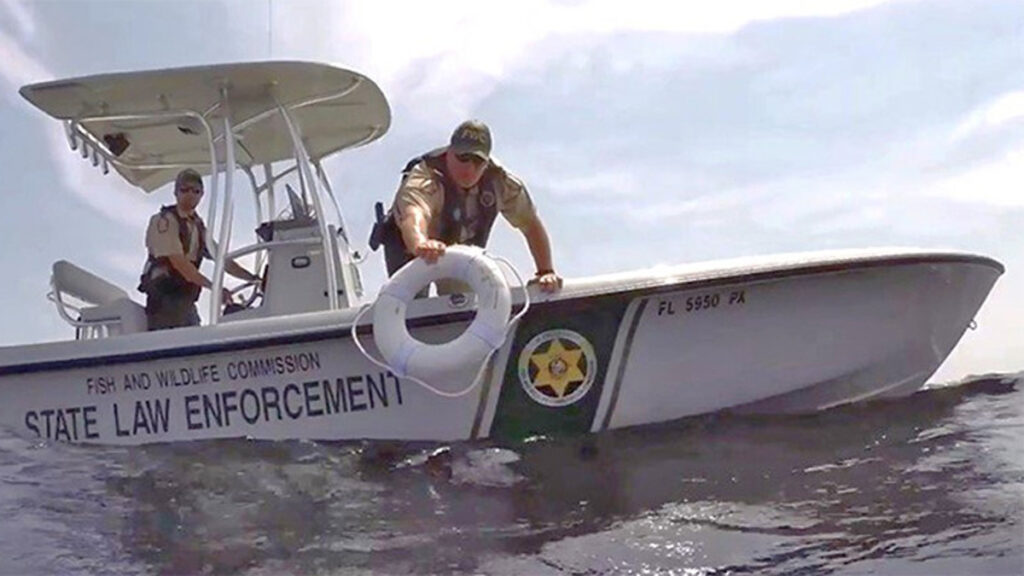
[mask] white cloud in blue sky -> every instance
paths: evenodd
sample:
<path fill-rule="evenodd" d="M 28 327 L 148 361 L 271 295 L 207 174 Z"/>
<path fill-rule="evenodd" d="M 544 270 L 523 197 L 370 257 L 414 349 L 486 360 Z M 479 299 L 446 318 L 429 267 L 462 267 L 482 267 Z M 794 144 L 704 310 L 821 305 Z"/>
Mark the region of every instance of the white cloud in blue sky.
<path fill-rule="evenodd" d="M 65 257 L 131 288 L 143 259 L 142 228 L 149 212 L 170 199 L 166 190 L 146 198 L 112 176 L 104 177 L 67 149 L 60 127 L 20 99 L 15 90 L 24 83 L 102 72 L 274 58 L 326 61 L 363 72 L 379 82 L 393 104 L 393 130 L 383 140 L 327 163 L 356 239 L 366 238 L 374 201 L 390 198 L 405 159 L 444 142 L 453 124 L 468 116 L 484 118 L 494 130 L 498 155 L 528 182 L 554 239 L 558 266 L 565 275 L 582 276 L 672 263 L 788 251 L 896 245 L 968 250 L 999 258 L 1009 268 L 978 318 L 980 330 L 969 332 L 938 378 L 1024 367 L 1024 309 L 1017 297 L 1024 289 L 1024 3 L 993 1 L 785 1 L 689 3 L 648 1 L 397 2 L 257 1 L 39 2 L 0 0 L 0 119 L 2 123 L 0 211 L 13 242 L 0 253 L 0 264 L 19 278 L 4 289 L 2 344 L 66 337 L 68 332 L 44 298 L 50 263 Z M 493 247 L 529 271 L 529 257 L 518 234 L 499 225 Z M 383 280 L 382 266 L 375 257 L 363 271 L 369 287 Z"/>

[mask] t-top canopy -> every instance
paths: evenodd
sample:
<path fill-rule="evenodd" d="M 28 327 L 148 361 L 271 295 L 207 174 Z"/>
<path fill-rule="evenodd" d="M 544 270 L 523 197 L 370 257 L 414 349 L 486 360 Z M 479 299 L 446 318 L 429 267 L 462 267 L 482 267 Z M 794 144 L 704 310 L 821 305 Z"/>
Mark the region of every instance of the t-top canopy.
<path fill-rule="evenodd" d="M 188 165 L 207 175 L 211 169 L 210 141 L 201 116 L 211 127 L 219 162 L 224 163 L 223 119 L 226 109 L 236 134 L 235 157 L 239 166 L 252 166 L 296 157 L 287 123 L 275 112 L 279 104 L 286 107 L 297 124 L 309 156 L 316 161 L 342 149 L 359 146 L 381 137 L 390 127 L 390 110 L 384 94 L 372 80 L 358 73 L 323 64 L 303 62 L 256 62 L 98 75 L 28 85 L 19 90 L 23 97 L 56 119 L 67 121 L 72 138 L 83 132 L 128 182 L 148 192 L 172 181 L 181 168 Z"/>

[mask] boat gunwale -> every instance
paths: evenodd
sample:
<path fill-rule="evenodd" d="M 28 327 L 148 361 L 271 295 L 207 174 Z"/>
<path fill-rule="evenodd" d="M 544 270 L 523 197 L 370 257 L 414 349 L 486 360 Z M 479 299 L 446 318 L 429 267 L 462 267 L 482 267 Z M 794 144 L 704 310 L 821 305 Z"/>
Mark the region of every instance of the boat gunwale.
<path fill-rule="evenodd" d="M 1000 262 L 988 257 L 970 254 L 936 252 L 853 258 L 845 260 L 824 261 L 780 266 L 776 268 L 729 274 L 711 270 L 708 277 L 688 280 L 668 274 L 650 277 L 644 283 L 598 286 L 562 297 L 558 295 L 532 303 L 531 309 L 545 310 L 568 305 L 577 305 L 583 300 L 611 298 L 645 298 L 662 294 L 736 284 L 756 283 L 805 276 L 826 275 L 875 268 L 929 264 L 965 264 L 986 266 L 1003 275 L 1005 268 Z M 185 346 L 181 345 L 92 356 L 52 359 L 0 366 L 0 377 L 123 364 L 149 360 L 160 360 L 348 338 L 354 317 L 341 327 L 285 329 L 279 334 L 234 337 L 229 339 Z M 414 328 L 470 321 L 475 312 L 471 309 L 409 318 L 408 325 Z M 355 329 L 361 336 L 372 331 L 371 321 L 365 320 Z M 513 303 L 514 307 L 522 307 L 520 301 Z M 54 343 L 67 345 L 68 340 Z M 22 346 L 12 346 L 8 351 Z"/>

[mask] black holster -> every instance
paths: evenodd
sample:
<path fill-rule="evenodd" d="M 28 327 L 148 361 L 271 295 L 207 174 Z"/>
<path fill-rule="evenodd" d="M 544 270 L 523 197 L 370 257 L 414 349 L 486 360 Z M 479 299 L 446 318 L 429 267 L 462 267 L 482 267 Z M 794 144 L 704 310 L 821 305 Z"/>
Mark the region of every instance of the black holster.
<path fill-rule="evenodd" d="M 387 271 L 389 277 L 415 257 L 407 251 L 400 230 L 392 213 L 385 213 L 382 202 L 376 202 L 375 207 L 375 214 L 376 220 L 369 239 L 369 247 L 375 251 L 380 247 L 384 246 L 384 254 Z"/>
<path fill-rule="evenodd" d="M 186 295 L 194 302 L 198 300 L 202 288 L 185 280 L 164 263 L 154 262 L 148 262 L 143 271 L 137 290 L 145 294 L 152 300 L 158 300 L 164 296 Z"/>

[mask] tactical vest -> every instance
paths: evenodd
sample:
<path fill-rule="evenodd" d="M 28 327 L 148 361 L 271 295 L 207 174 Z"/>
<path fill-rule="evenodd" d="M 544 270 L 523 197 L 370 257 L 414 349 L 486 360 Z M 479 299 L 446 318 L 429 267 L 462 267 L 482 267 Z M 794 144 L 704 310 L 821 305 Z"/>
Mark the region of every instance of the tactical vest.
<path fill-rule="evenodd" d="M 444 160 L 445 147 L 411 159 L 403 170 L 403 177 L 408 175 L 415 166 L 422 161 L 440 179 L 444 194 L 444 202 L 438 230 L 438 239 L 449 245 L 462 243 L 485 247 L 498 212 L 497 200 L 499 191 L 496 184 L 506 175 L 501 168 L 492 164 L 488 166 L 477 185 L 478 192 L 475 197 L 476 207 L 476 220 L 472 223 L 471 236 L 463 242 L 460 231 L 466 226 L 467 204 L 470 195 L 459 193 L 460 189 L 447 173 Z"/>
<path fill-rule="evenodd" d="M 155 295 L 186 292 L 191 296 L 193 301 L 198 300 L 201 291 L 201 287 L 189 282 L 178 273 L 170 263 L 168 257 L 156 257 L 150 253 L 141 276 L 138 290 L 149 295 Z M 177 223 L 180 243 L 186 252 L 191 244 L 191 228 L 186 220 L 179 215 L 175 206 L 161 206 L 160 215 L 173 217 Z M 195 220 L 197 231 L 199 235 L 199 248 L 196 258 L 192 262 L 197 269 L 208 254 L 205 244 L 205 223 L 197 216 Z"/>
<path fill-rule="evenodd" d="M 439 148 L 410 160 L 402 171 L 403 181 L 417 164 L 424 162 L 439 180 L 444 194 L 444 202 L 437 227 L 439 239 L 447 245 L 468 244 L 485 247 L 498 212 L 499 185 L 506 175 L 502 168 L 492 163 L 486 169 L 477 185 L 478 192 L 475 196 L 476 208 L 476 219 L 469 224 L 471 235 L 465 240 L 461 240 L 461 230 L 467 226 L 466 218 L 469 195 L 460 193 L 460 188 L 446 172 L 444 154 L 447 148 Z M 381 220 L 380 213 L 369 243 L 373 249 L 380 245 L 384 245 L 386 265 L 390 276 L 414 257 L 406 249 L 397 222 L 394 208 Z"/>

